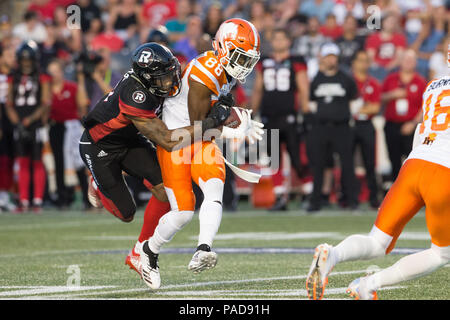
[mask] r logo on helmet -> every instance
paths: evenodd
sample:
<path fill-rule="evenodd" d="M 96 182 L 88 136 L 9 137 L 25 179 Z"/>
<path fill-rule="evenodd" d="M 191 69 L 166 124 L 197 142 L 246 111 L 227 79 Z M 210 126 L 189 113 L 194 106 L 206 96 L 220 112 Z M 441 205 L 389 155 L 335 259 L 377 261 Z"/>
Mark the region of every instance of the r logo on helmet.
<path fill-rule="evenodd" d="M 141 91 L 135 91 L 132 96 L 133 101 L 137 103 L 143 103 L 146 99 L 146 98 L 145 94 Z"/>
<path fill-rule="evenodd" d="M 142 51 L 138 60 L 138 64 L 143 67 L 145 67 L 149 65 L 152 59 L 152 52 L 150 51 Z"/>

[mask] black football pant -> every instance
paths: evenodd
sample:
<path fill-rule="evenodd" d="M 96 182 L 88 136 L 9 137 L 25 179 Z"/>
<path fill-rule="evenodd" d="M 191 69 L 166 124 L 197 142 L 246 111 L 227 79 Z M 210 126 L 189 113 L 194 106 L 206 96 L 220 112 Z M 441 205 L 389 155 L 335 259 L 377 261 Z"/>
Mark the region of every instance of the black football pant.
<path fill-rule="evenodd" d="M 289 155 L 292 167 L 296 170 L 297 176 L 301 178 L 305 173 L 301 165 L 300 156 L 300 140 L 299 138 L 297 124 L 295 115 L 286 115 L 288 116 L 270 117 L 266 116 L 262 116 L 262 121 L 264 125 L 264 129 L 272 130 L 277 128 L 279 131 L 279 142 L 278 146 L 272 146 L 271 141 L 270 135 L 268 136 L 267 143 L 267 153 L 270 158 L 272 154 L 272 148 L 278 148 L 278 153 L 281 158 L 281 144 L 285 143 L 287 151 Z"/>
<path fill-rule="evenodd" d="M 91 141 L 85 130 L 80 140 L 80 153 L 83 160 L 87 167 L 91 172 L 94 179 L 101 193 L 110 200 L 118 211 L 116 216 L 123 221 L 128 222 L 132 220 L 136 211 L 136 204 L 126 184 L 122 171 L 141 180 L 145 179 L 154 186 L 158 185 L 162 183 L 162 178 L 159 164 L 157 159 L 156 150 L 150 143 L 143 138 L 138 138 L 126 148 L 122 148 L 115 150 L 104 150 L 96 144 Z"/>
<path fill-rule="evenodd" d="M 353 128 L 353 136 L 354 140 L 353 149 L 353 154 L 354 154 L 356 147 L 359 146 L 361 151 L 362 156 L 366 173 L 367 186 L 370 192 L 370 203 L 374 205 L 378 203 L 378 189 L 375 172 L 376 142 L 375 129 L 371 120 L 364 121 L 355 121 L 355 125 Z"/>
<path fill-rule="evenodd" d="M 329 158 L 330 151 L 336 152 L 339 155 L 341 168 L 342 193 L 349 206 L 353 206 L 357 205 L 356 182 L 354 171 L 354 165 L 352 147 L 353 149 L 353 134 L 351 129 L 347 122 L 343 123 L 315 123 L 307 136 L 307 146 L 309 161 L 313 175 L 313 179 L 314 185 L 311 200 L 311 206 L 321 208 L 321 196 L 323 181 L 323 173 Z"/>
<path fill-rule="evenodd" d="M 402 158 L 407 156 L 410 152 L 412 150 L 412 146 L 414 134 L 408 135 L 401 135 L 401 128 L 404 123 L 399 123 L 391 122 L 387 121 L 384 128 L 385 136 L 389 157 L 392 167 L 391 180 L 395 181 L 402 165 Z"/>
<path fill-rule="evenodd" d="M 55 171 L 58 200 L 58 205 L 70 205 L 73 194 L 73 190 L 69 190 L 65 184 L 65 175 L 64 152 L 65 123 L 54 122 L 50 124 L 49 135 L 49 140 L 52 150 L 55 166 Z M 87 199 L 88 185 L 84 166 L 83 168 L 77 170 L 76 172 L 82 192 L 83 203 L 87 207 L 89 206 L 88 197 Z"/>

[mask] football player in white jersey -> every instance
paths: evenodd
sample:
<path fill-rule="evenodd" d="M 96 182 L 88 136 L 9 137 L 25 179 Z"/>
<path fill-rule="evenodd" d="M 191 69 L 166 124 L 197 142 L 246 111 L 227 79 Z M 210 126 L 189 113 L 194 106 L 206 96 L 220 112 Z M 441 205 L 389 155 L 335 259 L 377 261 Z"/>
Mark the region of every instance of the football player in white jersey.
<path fill-rule="evenodd" d="M 423 95 L 422 122 L 417 126 L 412 150 L 402 167 L 398 177 L 383 201 L 372 229 L 368 235 L 351 235 L 335 246 L 321 244 L 316 248 L 306 283 L 309 299 L 322 299 L 329 274 L 336 264 L 346 261 L 371 259 L 380 257 L 391 252 L 406 223 L 424 206 L 427 226 L 431 239 L 431 248 L 404 257 L 390 267 L 367 276 L 357 279 L 350 283 L 346 292 L 357 299 L 377 299 L 377 289 L 426 275 L 447 264 L 450 260 L 450 76 L 432 80 L 427 86 Z M 450 46 L 448 64 L 450 69 Z"/>
<path fill-rule="evenodd" d="M 159 288 L 160 284 L 159 268 L 157 262 L 161 247 L 167 242 L 192 219 L 195 207 L 195 198 L 192 187 L 192 180 L 200 187 L 204 196 L 199 212 L 200 229 L 197 249 L 187 268 L 195 273 L 214 267 L 217 262 L 217 254 L 210 249 L 220 225 L 222 214 L 222 201 L 225 176 L 225 165 L 221 151 L 213 141 L 206 138 L 179 151 L 171 152 L 157 146 L 157 152 L 165 189 L 169 199 L 171 210 L 161 218 L 149 240 L 143 242 L 140 257 L 142 277 L 148 286 L 153 289 Z M 220 97 L 227 96 L 237 81 L 244 81 L 259 59 L 260 38 L 256 28 L 248 21 L 241 19 L 230 19 L 221 24 L 213 42 L 213 50 L 203 53 L 189 63 L 183 72 L 181 91 L 177 97 L 165 100 L 162 110 L 162 119 L 168 128 L 181 128 L 205 118 L 211 108 L 211 104 Z M 217 137 L 226 138 L 249 138 L 250 142 L 262 139 L 262 124 L 251 120 L 250 111 L 235 109 L 242 123 L 236 128 L 224 127 Z"/>

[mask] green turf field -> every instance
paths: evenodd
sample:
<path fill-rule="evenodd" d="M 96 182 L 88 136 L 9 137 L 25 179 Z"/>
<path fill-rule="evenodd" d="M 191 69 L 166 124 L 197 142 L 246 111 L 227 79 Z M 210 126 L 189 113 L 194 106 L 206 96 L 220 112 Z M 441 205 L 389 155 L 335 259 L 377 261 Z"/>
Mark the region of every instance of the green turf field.
<path fill-rule="evenodd" d="M 305 277 L 312 258 L 312 249 L 318 244 L 324 242 L 336 244 L 346 236 L 355 233 L 366 233 L 370 231 L 376 212 L 364 210 L 353 213 L 337 210 L 327 210 L 311 216 L 302 211 L 275 212 L 243 210 L 236 213 L 224 213 L 221 228 L 214 245 L 219 254 L 219 262 L 215 269 L 196 275 L 186 269 L 197 244 L 198 222 L 197 214 L 187 227 L 177 234 L 173 240 L 160 255 L 160 267 L 162 286 L 158 291 L 150 291 L 136 273 L 124 265 L 125 256 L 136 240 L 140 230 L 143 212 L 139 211 L 134 221 L 128 225 L 107 214 L 49 210 L 38 216 L 33 214 L 12 215 L 4 213 L 0 217 L 0 299 L 123 299 L 306 299 Z M 449 299 L 450 264 L 431 275 L 380 291 L 379 299 Z M 355 278 L 365 274 L 367 268 L 387 267 L 400 258 L 400 253 L 410 251 L 395 251 L 396 253 L 382 259 L 362 262 L 349 262 L 338 265 L 330 277 L 325 299 L 347 299 L 345 292 L 346 286 Z M 419 213 L 409 224 L 397 244 L 398 249 L 413 249 L 430 247 L 423 213 Z M 81 280 L 79 288 L 73 280 L 78 271 Z"/>

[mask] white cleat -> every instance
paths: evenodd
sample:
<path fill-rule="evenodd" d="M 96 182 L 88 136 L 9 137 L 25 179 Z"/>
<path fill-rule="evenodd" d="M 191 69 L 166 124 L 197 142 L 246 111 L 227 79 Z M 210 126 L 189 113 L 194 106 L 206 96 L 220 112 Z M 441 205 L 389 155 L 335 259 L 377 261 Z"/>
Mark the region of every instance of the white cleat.
<path fill-rule="evenodd" d="M 125 260 L 125 264 L 129 266 L 132 270 L 136 271 L 141 277 L 142 272 L 142 268 L 141 261 L 140 257 L 142 249 L 142 246 L 135 245 L 131 251 L 130 251 Z"/>
<path fill-rule="evenodd" d="M 369 290 L 367 286 L 367 280 L 368 276 L 362 278 L 358 278 L 351 282 L 346 292 L 347 293 L 356 300 L 378 300 L 377 292 Z"/>
<path fill-rule="evenodd" d="M 158 254 L 153 253 L 148 246 L 148 241 L 145 241 L 140 255 L 141 268 L 142 272 L 141 274 L 142 278 L 147 285 L 152 289 L 156 289 L 160 288 L 161 282 L 158 264 Z"/>
<path fill-rule="evenodd" d="M 321 300 L 323 297 L 326 285 L 328 284 L 328 275 L 333 267 L 329 261 L 328 257 L 332 246 L 327 244 L 321 244 L 315 248 L 313 259 L 306 281 L 306 288 L 309 300 Z"/>
<path fill-rule="evenodd" d="M 218 258 L 217 253 L 211 251 L 197 250 L 193 256 L 188 266 L 189 270 L 194 272 L 195 273 L 199 273 L 204 270 L 210 269 L 215 267 L 217 263 Z"/>

